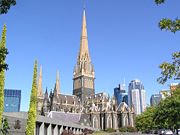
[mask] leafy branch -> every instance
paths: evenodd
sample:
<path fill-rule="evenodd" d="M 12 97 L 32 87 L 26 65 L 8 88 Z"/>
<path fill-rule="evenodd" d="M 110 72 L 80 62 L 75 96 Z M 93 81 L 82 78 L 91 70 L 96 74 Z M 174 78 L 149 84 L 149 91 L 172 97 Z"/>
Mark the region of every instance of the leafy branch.
<path fill-rule="evenodd" d="M 172 61 L 171 63 L 167 62 L 162 63 L 159 67 L 162 71 L 161 70 L 161 74 L 162 76 L 157 79 L 158 82 L 162 84 L 164 84 L 168 79 L 172 79 L 172 78 L 176 79 L 180 79 L 180 52 L 176 52 L 172 54 Z"/>
<path fill-rule="evenodd" d="M 180 19 L 177 18 L 174 20 L 166 18 L 164 18 L 160 20 L 159 24 L 159 28 L 162 30 L 166 30 L 167 31 L 168 30 L 174 33 L 180 30 Z M 166 0 L 155 0 L 155 2 L 157 5 L 164 4 Z"/>
<path fill-rule="evenodd" d="M 0 14 L 6 14 L 10 8 L 12 6 L 16 5 L 16 0 L 0 0 Z"/>

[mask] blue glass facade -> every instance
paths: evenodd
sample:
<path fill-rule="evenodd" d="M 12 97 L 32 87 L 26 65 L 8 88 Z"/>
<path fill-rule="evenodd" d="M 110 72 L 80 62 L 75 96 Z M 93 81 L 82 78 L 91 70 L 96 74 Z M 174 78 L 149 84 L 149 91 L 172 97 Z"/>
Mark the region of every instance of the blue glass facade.
<path fill-rule="evenodd" d="M 5 89 L 4 92 L 4 112 L 18 112 L 20 111 L 21 97 L 21 90 L 15 90 L 9 89 Z"/>
<path fill-rule="evenodd" d="M 125 88 L 120 85 L 118 86 L 120 87 L 114 88 L 114 95 L 117 101 L 118 106 L 121 102 L 125 102 L 128 106 L 128 93 L 126 93 Z"/>
<path fill-rule="evenodd" d="M 161 94 L 156 94 L 152 95 L 150 100 L 151 106 L 154 106 L 159 104 L 162 98 Z"/>

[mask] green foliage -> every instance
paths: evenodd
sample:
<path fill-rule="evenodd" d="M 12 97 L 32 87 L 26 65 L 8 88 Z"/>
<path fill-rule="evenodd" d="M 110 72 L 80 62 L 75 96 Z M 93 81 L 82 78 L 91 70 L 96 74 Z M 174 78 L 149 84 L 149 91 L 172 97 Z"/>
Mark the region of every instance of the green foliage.
<path fill-rule="evenodd" d="M 2 125 L 2 120 L 1 122 L 2 116 L 2 114 L 4 110 L 4 90 L 5 76 L 5 72 L 3 68 L 0 72 L 0 128 Z M 0 44 L 0 50 L 7 48 L 6 47 L 6 26 L 4 25 L 2 33 L 2 38 Z M 6 64 L 5 63 L 5 59 L 2 59 L 2 61 L 0 61 L 0 65 Z"/>
<path fill-rule="evenodd" d="M 129 132 L 137 132 L 137 129 L 134 127 L 126 127 L 128 133 Z"/>
<path fill-rule="evenodd" d="M 180 88 L 175 89 L 177 90 L 172 91 L 171 96 L 166 97 L 166 99 L 162 100 L 161 101 L 157 106 L 154 106 L 147 108 L 147 110 L 140 115 L 137 116 L 135 121 L 136 127 L 139 131 L 146 132 L 151 130 L 164 128 L 173 129 L 178 129 L 180 126 Z"/>
<path fill-rule="evenodd" d="M 12 6 L 16 5 L 16 0 L 0 0 L 0 14 L 6 14 L 10 8 Z"/>
<path fill-rule="evenodd" d="M 165 2 L 165 0 L 155 0 L 155 2 L 157 5 L 161 4 Z"/>
<path fill-rule="evenodd" d="M 36 113 L 37 99 L 37 61 L 35 61 L 34 68 L 33 81 L 31 93 L 30 103 L 29 107 L 28 116 L 26 128 L 26 135 L 34 135 L 34 133 L 36 122 L 36 115 L 37 111 Z"/>
<path fill-rule="evenodd" d="M 7 48 L 0 48 L 0 73 L 3 69 L 7 70 L 8 69 L 8 65 L 5 63 L 3 63 L 1 64 L 2 61 L 5 61 L 6 57 L 6 56 L 8 53 Z"/>
<path fill-rule="evenodd" d="M 116 130 L 112 128 L 107 128 L 105 131 L 109 133 L 116 132 Z"/>
<path fill-rule="evenodd" d="M 119 127 L 119 132 L 127 132 L 127 131 L 126 127 L 121 127 L 120 129 Z"/>
<path fill-rule="evenodd" d="M 162 63 L 159 67 L 161 70 L 161 74 L 162 76 L 157 79 L 158 82 L 162 84 L 163 84 L 169 79 L 173 79 L 171 78 L 176 79 L 180 79 L 180 52 L 176 52 L 172 54 L 172 62 L 169 63 L 167 62 Z"/>
<path fill-rule="evenodd" d="M 156 125 L 157 125 L 157 124 L 161 126 L 161 128 L 163 128 L 178 129 L 180 126 L 180 88 L 175 89 L 177 90 L 172 91 L 171 96 L 166 97 L 166 99 L 162 100 L 155 111 L 155 114 L 153 118 Z"/>
<path fill-rule="evenodd" d="M 174 33 L 180 30 L 180 20 L 178 18 L 174 20 L 163 18 L 164 19 L 160 20 L 159 24 L 159 28 L 162 30 L 166 30 L 170 31 Z M 165 3 L 165 0 L 155 0 L 155 3 L 158 5 Z"/>
<path fill-rule="evenodd" d="M 174 20 L 164 18 L 159 22 L 159 26 L 161 30 L 165 29 L 163 30 L 168 30 L 174 33 L 175 33 L 175 32 L 180 30 L 180 20 L 178 18 L 173 21 Z"/>
<path fill-rule="evenodd" d="M 2 133 L 2 135 L 8 135 L 8 129 L 10 129 L 7 118 L 3 118 L 5 119 L 2 119 L 2 124 L 3 122 L 2 130 L 1 128 L 0 133 Z"/>
<path fill-rule="evenodd" d="M 137 129 L 133 127 L 121 127 L 119 130 L 119 132 L 137 132 Z"/>
<path fill-rule="evenodd" d="M 137 116 L 135 120 L 135 124 L 137 129 L 140 131 L 144 132 L 149 131 L 153 129 L 155 129 L 159 126 L 155 125 L 155 124 L 153 119 L 155 114 L 156 107 L 152 106 L 153 107 L 148 107 L 145 112 L 144 112 L 140 115 Z"/>
<path fill-rule="evenodd" d="M 91 135 L 107 135 L 110 134 L 104 131 L 96 131 Z"/>
<path fill-rule="evenodd" d="M 5 69 L 6 71 L 8 68 L 8 66 L 5 62 L 6 56 L 8 53 L 6 46 L 6 26 L 5 24 L 3 28 L 2 35 L 0 45 L 0 72 Z"/>

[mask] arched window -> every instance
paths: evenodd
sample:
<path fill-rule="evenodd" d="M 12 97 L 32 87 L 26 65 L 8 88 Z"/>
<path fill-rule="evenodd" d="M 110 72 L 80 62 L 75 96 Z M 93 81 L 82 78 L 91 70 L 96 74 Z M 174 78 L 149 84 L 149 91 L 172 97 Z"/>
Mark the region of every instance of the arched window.
<path fill-rule="evenodd" d="M 107 128 L 112 128 L 112 117 L 110 116 L 108 116 L 107 121 Z"/>
<path fill-rule="evenodd" d="M 97 117 L 94 117 L 93 120 L 93 128 L 98 128 L 98 122 Z"/>

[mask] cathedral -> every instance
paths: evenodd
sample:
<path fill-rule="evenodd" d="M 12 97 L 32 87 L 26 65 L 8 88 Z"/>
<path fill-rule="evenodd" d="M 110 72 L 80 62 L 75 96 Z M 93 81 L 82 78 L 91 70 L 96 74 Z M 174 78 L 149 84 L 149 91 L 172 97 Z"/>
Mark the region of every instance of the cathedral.
<path fill-rule="evenodd" d="M 134 127 L 134 113 L 133 109 L 129 107 L 124 101 L 117 106 L 117 101 L 114 97 L 110 98 L 106 93 L 95 93 L 95 74 L 94 67 L 92 63 L 88 46 L 88 41 L 86 21 L 86 14 L 84 9 L 83 13 L 82 24 L 82 28 L 79 53 L 77 58 L 77 62 L 75 65 L 73 73 L 73 90 L 72 95 L 61 94 L 60 87 L 60 82 L 59 72 L 57 72 L 55 85 L 53 90 L 49 94 L 47 88 L 44 94 L 42 87 L 42 67 L 40 67 L 40 72 L 38 80 L 38 89 L 37 110 L 38 114 L 57 119 L 67 120 L 81 124 L 81 125 L 90 126 L 97 129 L 104 130 L 110 128 L 117 129 L 121 127 Z"/>

